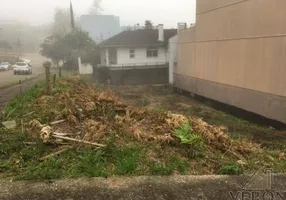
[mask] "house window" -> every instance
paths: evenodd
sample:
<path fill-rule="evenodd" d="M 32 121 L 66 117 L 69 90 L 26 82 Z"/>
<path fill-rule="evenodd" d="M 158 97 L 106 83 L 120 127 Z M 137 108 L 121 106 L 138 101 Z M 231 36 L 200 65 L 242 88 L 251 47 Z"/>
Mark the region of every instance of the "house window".
<path fill-rule="evenodd" d="M 148 48 L 147 51 L 147 56 L 148 58 L 153 57 L 158 57 L 158 49 L 154 48 Z"/>
<path fill-rule="evenodd" d="M 131 49 L 129 49 L 130 58 L 135 58 L 135 49 L 133 48 Z"/>

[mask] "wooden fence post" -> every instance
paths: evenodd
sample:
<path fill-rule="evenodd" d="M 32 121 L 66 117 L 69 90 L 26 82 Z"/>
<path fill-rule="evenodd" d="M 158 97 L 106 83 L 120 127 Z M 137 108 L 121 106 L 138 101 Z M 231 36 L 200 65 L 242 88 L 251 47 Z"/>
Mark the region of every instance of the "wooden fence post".
<path fill-rule="evenodd" d="M 45 67 L 46 83 L 46 94 L 49 95 L 51 94 L 51 89 L 50 74 L 50 70 L 52 63 L 48 61 L 47 61 L 43 63 L 44 68 Z"/>
<path fill-rule="evenodd" d="M 62 69 L 63 68 L 59 67 L 59 77 L 63 76 L 62 75 Z"/>
<path fill-rule="evenodd" d="M 53 79 L 53 88 L 55 88 L 56 80 L 56 74 L 54 74 Z"/>
<path fill-rule="evenodd" d="M 51 93 L 51 89 L 50 74 L 50 67 L 46 67 L 46 89 L 47 95 L 50 95 Z"/>
<path fill-rule="evenodd" d="M 23 99 L 23 95 L 22 97 L 23 93 L 23 87 L 22 80 L 19 80 L 20 93 L 21 101 L 21 130 L 23 135 L 24 131 L 24 125 L 23 116 L 24 110 Z"/>

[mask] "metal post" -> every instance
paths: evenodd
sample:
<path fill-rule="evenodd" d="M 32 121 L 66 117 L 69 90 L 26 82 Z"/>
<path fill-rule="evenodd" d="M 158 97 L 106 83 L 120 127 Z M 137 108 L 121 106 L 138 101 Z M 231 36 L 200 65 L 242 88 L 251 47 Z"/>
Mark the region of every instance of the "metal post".
<path fill-rule="evenodd" d="M 18 51 L 19 49 L 20 59 L 22 57 L 21 48 L 20 39 L 18 37 Z"/>

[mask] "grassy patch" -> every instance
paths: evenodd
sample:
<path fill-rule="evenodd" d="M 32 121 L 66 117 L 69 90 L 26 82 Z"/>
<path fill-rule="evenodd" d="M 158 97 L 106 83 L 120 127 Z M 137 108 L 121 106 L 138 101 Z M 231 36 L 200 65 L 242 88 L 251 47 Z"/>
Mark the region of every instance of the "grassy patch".
<path fill-rule="evenodd" d="M 66 178 L 91 177 L 107 177 L 111 175 L 135 175 L 139 173 L 138 169 L 141 156 L 141 151 L 138 147 L 128 146 L 117 147 L 113 142 L 112 138 L 110 138 L 110 143 L 106 148 L 99 150 L 95 150 L 91 148 L 76 147 L 61 154 L 40 162 L 40 158 L 53 152 L 54 147 L 45 144 L 27 135 L 29 134 L 1 132 L 0 137 L 1 141 L 0 152 L 0 173 L 5 173 L 5 176 L 12 176 L 19 180 L 40 180 Z M 33 142 L 33 145 L 27 145 L 26 142 Z"/>
<path fill-rule="evenodd" d="M 170 158 L 163 162 L 158 162 L 150 161 L 148 165 L 150 174 L 155 175 L 162 175 L 162 176 L 166 175 L 170 175 L 176 172 L 180 174 L 186 174 L 189 170 L 189 166 L 188 161 L 180 158 L 174 155 L 175 156 L 171 156 Z"/>
<path fill-rule="evenodd" d="M 236 163 L 232 163 L 227 165 L 222 166 L 219 172 L 221 173 L 219 174 L 226 175 L 238 175 L 243 173 L 243 169 L 237 164 Z"/>
<path fill-rule="evenodd" d="M 20 117 L 21 115 L 25 115 L 28 109 L 26 108 L 31 107 L 33 106 L 29 104 L 35 99 L 43 94 L 44 82 L 40 82 L 35 86 L 29 89 L 23 94 L 15 97 L 13 100 L 8 103 L 5 109 L 5 113 L 2 117 L 2 120 L 7 120 L 16 119 Z"/>
<path fill-rule="evenodd" d="M 173 173 L 173 169 L 171 167 L 164 163 L 160 163 L 152 162 L 148 165 L 150 172 L 150 174 L 155 175 L 171 175 Z"/>

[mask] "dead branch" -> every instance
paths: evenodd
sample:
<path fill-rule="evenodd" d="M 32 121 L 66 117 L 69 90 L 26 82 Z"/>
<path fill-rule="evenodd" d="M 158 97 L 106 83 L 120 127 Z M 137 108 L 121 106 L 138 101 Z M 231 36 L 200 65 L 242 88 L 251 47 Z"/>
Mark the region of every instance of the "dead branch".
<path fill-rule="evenodd" d="M 89 145 L 91 145 L 99 147 L 106 147 L 106 145 L 95 143 L 90 142 L 82 140 L 80 140 L 72 138 L 61 136 L 55 135 L 53 135 L 51 136 L 57 139 L 60 139 L 70 141 L 81 143 Z"/>
<path fill-rule="evenodd" d="M 33 114 L 34 113 L 36 112 L 34 111 L 31 112 L 25 115 L 22 116 L 25 117 L 26 117 Z"/>
<path fill-rule="evenodd" d="M 50 158 L 60 154 L 72 148 L 73 148 L 73 146 L 69 146 L 67 147 L 66 147 L 62 149 L 60 149 L 60 150 L 50 154 L 39 159 L 42 161 L 43 161 Z"/>
<path fill-rule="evenodd" d="M 50 125 L 55 125 L 68 121 L 65 119 L 61 120 L 58 120 L 50 123 Z"/>
<path fill-rule="evenodd" d="M 23 144 L 28 145 L 36 145 L 38 143 L 34 142 L 23 142 Z"/>

